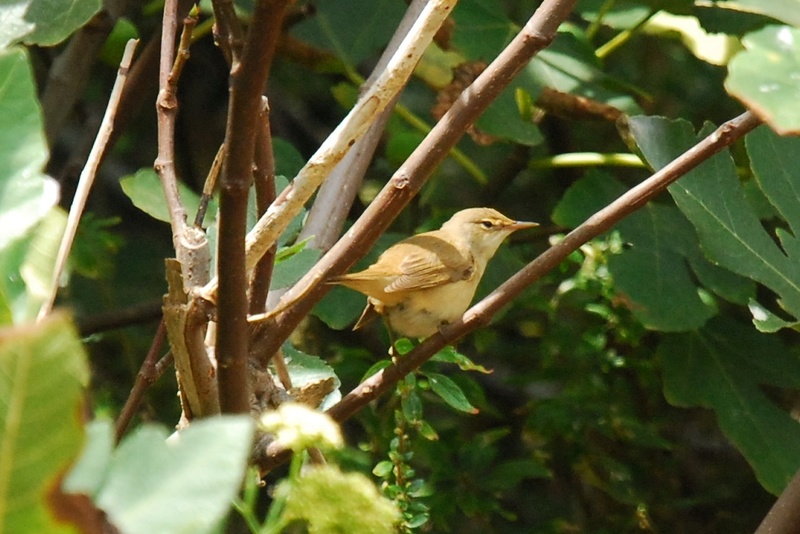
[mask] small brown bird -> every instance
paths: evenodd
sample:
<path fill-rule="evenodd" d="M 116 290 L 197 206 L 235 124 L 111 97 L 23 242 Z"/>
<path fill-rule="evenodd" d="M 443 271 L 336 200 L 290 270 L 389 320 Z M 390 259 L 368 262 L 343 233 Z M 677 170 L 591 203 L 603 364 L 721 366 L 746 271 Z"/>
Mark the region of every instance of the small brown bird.
<path fill-rule="evenodd" d="M 368 305 L 353 329 L 358 329 L 378 315 L 382 315 L 390 331 L 404 337 L 427 337 L 435 333 L 440 327 L 461 317 L 471 302 L 488 262 L 506 237 L 517 230 L 537 226 L 537 223 L 515 221 L 490 208 L 470 208 L 458 212 L 438 230 L 422 233 L 402 240 L 385 251 L 376 262 L 365 270 L 332 278 L 329 282 L 343 285 L 368 296 Z"/>

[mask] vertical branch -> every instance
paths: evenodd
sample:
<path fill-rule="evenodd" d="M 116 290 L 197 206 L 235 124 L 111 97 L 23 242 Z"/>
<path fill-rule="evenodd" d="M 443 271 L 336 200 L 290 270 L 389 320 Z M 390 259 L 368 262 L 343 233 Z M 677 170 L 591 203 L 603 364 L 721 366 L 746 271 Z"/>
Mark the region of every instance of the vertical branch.
<path fill-rule="evenodd" d="M 290 0 L 261 0 L 256 3 L 247 40 L 238 63 L 234 53 L 231 65 L 229 110 L 226 128 L 226 148 L 220 180 L 220 212 L 217 274 L 219 279 L 217 336 L 216 341 L 220 403 L 223 413 L 249 413 L 249 388 L 247 366 L 248 338 L 247 309 L 247 273 L 245 265 L 245 246 L 247 199 L 252 176 L 260 101 L 277 44 L 286 8 Z M 228 33 L 222 37 L 230 41 L 236 37 L 231 31 L 239 23 L 231 15 L 232 7 L 228 0 L 214 0 L 214 7 L 221 29 L 228 28 Z"/>
<path fill-rule="evenodd" d="M 177 82 L 181 66 L 174 70 L 178 71 L 173 75 L 173 70 L 177 63 L 182 66 L 183 61 L 178 61 L 175 52 L 175 43 L 178 20 L 177 13 L 179 0 L 166 0 L 163 13 L 159 77 L 159 94 L 156 102 L 158 135 L 158 154 L 153 166 L 160 177 L 169 212 L 174 246 L 178 259 L 182 260 L 182 239 L 186 226 L 186 212 L 180 200 L 177 175 L 175 168 L 175 150 L 174 135 L 178 104 L 177 99 Z"/>

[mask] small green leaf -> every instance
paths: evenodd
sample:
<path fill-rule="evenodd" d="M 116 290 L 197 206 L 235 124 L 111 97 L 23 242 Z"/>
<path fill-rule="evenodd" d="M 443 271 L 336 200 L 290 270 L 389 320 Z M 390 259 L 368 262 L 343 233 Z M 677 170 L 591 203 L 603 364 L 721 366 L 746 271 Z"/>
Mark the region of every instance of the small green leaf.
<path fill-rule="evenodd" d="M 424 420 L 420 422 L 420 426 L 418 430 L 419 434 L 424 438 L 429 441 L 438 441 L 439 435 L 428 422 Z"/>
<path fill-rule="evenodd" d="M 412 390 L 401 398 L 401 405 L 404 418 L 410 423 L 414 424 L 420 421 L 423 416 L 423 406 L 421 398 L 416 392 Z"/>
<path fill-rule="evenodd" d="M 753 323 L 760 332 L 767 333 L 774 333 L 784 328 L 797 328 L 800 324 L 796 321 L 788 321 L 781 318 L 764 307 L 754 300 L 751 300 L 748 307 L 753 317 Z"/>
<path fill-rule="evenodd" d="M 154 170 L 147 168 L 142 168 L 133 175 L 122 178 L 120 182 L 123 191 L 136 207 L 158 220 L 169 223 L 170 218 L 160 179 Z M 188 218 L 193 219 L 200 204 L 200 196 L 184 184 L 179 182 L 178 187 L 181 202 L 186 207 Z M 216 203 L 212 200 L 209 206 L 208 213 L 216 213 L 217 208 Z"/>
<path fill-rule="evenodd" d="M 380 478 L 387 478 L 391 473 L 393 469 L 393 465 L 391 461 L 385 460 L 380 462 L 373 468 L 372 473 L 376 476 Z"/>
<path fill-rule="evenodd" d="M 328 365 L 325 361 L 318 357 L 301 352 L 288 343 L 283 344 L 283 351 L 289 373 L 292 380 L 292 386 L 296 388 L 313 382 L 317 382 L 331 378 L 334 380 L 334 390 L 326 396 L 321 406 L 323 410 L 333 405 L 341 399 L 341 393 L 340 391 L 341 383 L 333 368 Z"/>
<path fill-rule="evenodd" d="M 279 262 L 276 256 L 276 262 L 271 282 L 271 289 L 277 289 L 289 287 L 297 282 L 303 276 L 315 265 L 321 254 L 321 250 L 309 248 L 302 248 L 289 256 L 284 256 Z M 305 242 L 299 244 L 304 246 Z"/>
<path fill-rule="evenodd" d="M 476 371 L 485 374 L 491 374 L 493 370 L 488 369 L 481 365 L 476 364 L 466 356 L 460 353 L 453 346 L 447 346 L 434 355 L 431 360 L 436 361 L 456 364 L 461 370 L 468 371 Z"/>
<path fill-rule="evenodd" d="M 431 373 L 425 372 L 424 374 L 428 379 L 430 384 L 431 390 L 439 396 L 448 404 L 452 407 L 460 411 L 473 414 L 478 413 L 478 409 L 472 406 L 459 386 L 453 380 L 446 376 L 436 373 Z"/>
<path fill-rule="evenodd" d="M 379 371 L 391 365 L 391 360 L 385 359 L 384 360 L 380 360 L 372 365 L 363 375 L 361 380 L 362 382 Z"/>

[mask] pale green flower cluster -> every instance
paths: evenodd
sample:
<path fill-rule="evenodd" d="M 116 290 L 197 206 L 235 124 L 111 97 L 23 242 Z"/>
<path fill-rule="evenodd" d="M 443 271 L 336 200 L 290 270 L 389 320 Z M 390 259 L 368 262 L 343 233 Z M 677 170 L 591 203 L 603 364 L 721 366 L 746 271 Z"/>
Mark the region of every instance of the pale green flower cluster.
<path fill-rule="evenodd" d="M 344 442 L 338 425 L 330 417 L 307 406 L 299 403 L 285 402 L 277 410 L 271 411 L 262 415 L 260 423 L 263 430 L 274 435 L 280 444 L 296 452 L 312 447 L 324 449 L 337 449 L 343 447 Z"/>
<path fill-rule="evenodd" d="M 401 516 L 395 505 L 380 494 L 373 483 L 365 476 L 359 473 L 344 473 L 336 466 L 326 465 L 310 469 L 295 481 L 284 481 L 279 486 L 278 492 L 286 495 L 285 519 L 288 521 L 297 520 L 305 521 L 309 534 L 323 534 L 348 532 L 363 534 L 393 534 Z"/>

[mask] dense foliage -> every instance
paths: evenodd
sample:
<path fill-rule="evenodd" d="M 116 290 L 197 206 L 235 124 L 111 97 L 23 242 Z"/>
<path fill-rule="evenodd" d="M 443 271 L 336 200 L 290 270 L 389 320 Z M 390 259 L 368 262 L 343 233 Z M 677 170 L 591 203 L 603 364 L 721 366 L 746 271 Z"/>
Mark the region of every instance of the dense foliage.
<path fill-rule="evenodd" d="M 324 154 L 380 73 L 403 67 L 381 60 L 408 9 L 420 11 L 424 2 L 392 0 L 242 0 L 233 18 L 224 1 L 201 2 L 192 9 L 177 56 L 158 61 L 162 20 L 183 22 L 192 2 L 27 1 L 0 11 L 0 106 L 0 516 L 0 532 L 101 532 L 105 521 L 127 532 L 275 532 L 295 527 L 317 532 L 740 532 L 754 531 L 800 467 L 800 427 L 796 420 L 800 367 L 796 332 L 800 308 L 800 146 L 797 95 L 800 66 L 800 4 L 767 0 L 546 0 L 462 0 L 419 48 L 421 57 L 381 128 L 339 142 L 356 147 L 335 172 L 342 185 L 318 192 L 294 212 L 281 212 L 328 156 Z M 466 320 L 465 336 L 391 381 L 404 356 L 424 354 L 431 341 L 399 340 L 394 359 L 381 321 L 350 331 L 365 304 L 362 294 L 323 283 L 338 268 L 362 269 L 399 238 L 439 227 L 454 211 L 488 205 L 516 219 L 539 221 L 540 228 L 515 234 L 492 260 L 475 297 L 478 302 L 534 260 L 569 241 L 588 219 L 600 228 L 527 283 L 484 327 Z M 483 110 L 473 81 L 495 76 L 500 55 L 538 9 L 551 14 L 575 2 L 553 38 Z M 220 288 L 243 289 L 217 296 L 208 280 L 193 281 L 169 189 L 170 172 L 189 223 L 208 204 L 197 228 Z M 276 244 L 245 282 L 244 234 L 230 233 L 236 216 L 251 230 L 265 211 Z M 90 175 L 94 180 L 63 274 L 53 275 L 68 213 Z M 684 158 L 692 162 L 666 190 L 645 204 L 624 196 Z M 452 148 L 435 127 L 453 104 L 481 115 Z M 278 304 L 279 314 L 238 335 L 226 321 L 249 294 L 251 316 Z M 141 39 L 122 92 L 110 99 L 126 41 Z M 384 369 L 387 393 L 350 405 L 359 384 Z M 345 447 L 328 420 L 281 402 L 290 397 L 312 403 L 342 422 Z M 236 360 L 234 344 L 246 350 L 278 343 L 287 375 L 270 354 Z M 241 115 L 245 101 L 258 103 L 265 80 L 230 68 L 264 69 L 268 108 Z M 221 366 L 199 374 L 191 357 L 198 351 Z M 692 152 L 693 145 L 721 140 L 718 153 Z M 625 218 L 603 219 L 621 196 Z M 208 187 L 207 177 L 221 160 L 220 185 Z M 232 392 L 237 362 L 247 387 Z M 323 451 L 329 465 L 302 468 Z M 263 44 L 267 61 L 249 60 Z M 221 332 L 204 338 L 209 319 Z M 244 187 L 232 170 L 244 163 Z M 107 145 L 90 151 L 105 130 Z M 57 287 L 56 312 L 46 303 Z"/>

